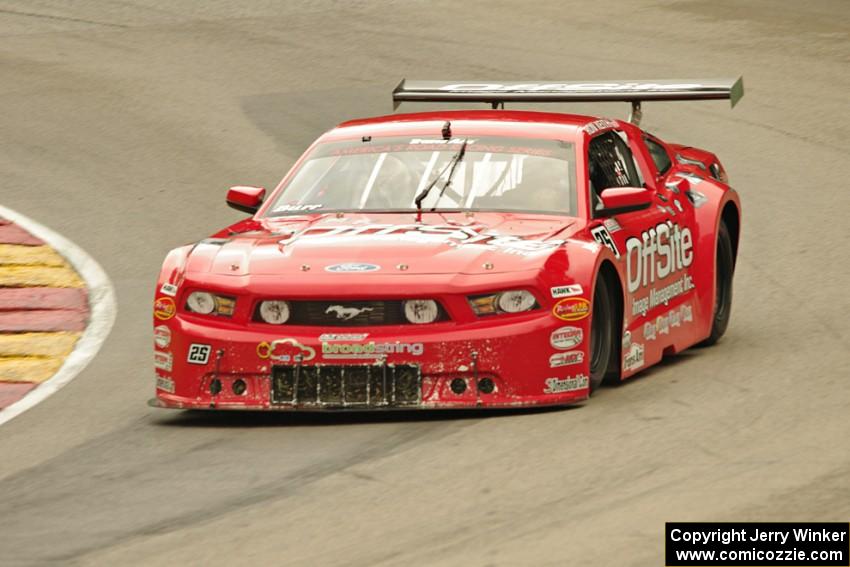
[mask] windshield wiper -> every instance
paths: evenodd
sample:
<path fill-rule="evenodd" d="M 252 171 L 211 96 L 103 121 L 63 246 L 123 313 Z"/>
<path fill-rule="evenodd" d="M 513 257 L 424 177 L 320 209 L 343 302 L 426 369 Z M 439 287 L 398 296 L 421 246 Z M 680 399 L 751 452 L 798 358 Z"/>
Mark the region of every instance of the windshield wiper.
<path fill-rule="evenodd" d="M 446 188 L 450 185 L 457 165 L 464 158 L 468 140 L 464 139 L 463 143 L 458 151 L 444 167 L 442 171 L 434 179 L 415 199 L 415 204 L 417 208 L 417 221 L 421 221 L 421 214 L 422 210 L 421 205 L 422 201 L 426 198 L 430 191 L 436 184 L 439 179 L 444 175 L 449 168 L 451 168 L 448 175 L 446 182 L 441 189 L 440 195 L 437 200 L 438 203 L 445 192 Z M 433 212 L 436 208 L 436 202 L 431 211 Z"/>

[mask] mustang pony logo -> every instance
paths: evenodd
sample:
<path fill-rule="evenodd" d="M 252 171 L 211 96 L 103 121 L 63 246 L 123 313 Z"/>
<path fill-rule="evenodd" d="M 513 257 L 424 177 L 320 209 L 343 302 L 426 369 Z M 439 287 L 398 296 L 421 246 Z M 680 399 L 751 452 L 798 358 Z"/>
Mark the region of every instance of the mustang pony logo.
<path fill-rule="evenodd" d="M 332 305 L 327 308 L 325 312 L 326 314 L 331 313 L 336 313 L 336 318 L 343 320 L 349 320 L 365 312 L 370 312 L 374 309 L 370 307 L 359 308 L 351 307 L 345 307 L 341 305 Z"/>

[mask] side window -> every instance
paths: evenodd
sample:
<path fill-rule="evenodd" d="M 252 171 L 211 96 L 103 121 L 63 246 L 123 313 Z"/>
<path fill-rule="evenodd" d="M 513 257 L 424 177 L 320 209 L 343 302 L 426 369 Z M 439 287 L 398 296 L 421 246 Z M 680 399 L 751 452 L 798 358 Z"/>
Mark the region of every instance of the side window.
<path fill-rule="evenodd" d="M 662 175 L 668 171 L 672 165 L 672 162 L 665 148 L 660 144 L 648 137 L 644 137 L 644 142 L 645 142 L 651 157 L 660 175 Z"/>
<path fill-rule="evenodd" d="M 592 139 L 588 147 L 588 156 L 589 176 L 591 195 L 591 203 L 594 209 L 600 207 L 599 195 L 604 189 L 615 187 L 641 187 L 643 182 L 629 146 L 620 138 L 619 132 L 608 131 Z"/>

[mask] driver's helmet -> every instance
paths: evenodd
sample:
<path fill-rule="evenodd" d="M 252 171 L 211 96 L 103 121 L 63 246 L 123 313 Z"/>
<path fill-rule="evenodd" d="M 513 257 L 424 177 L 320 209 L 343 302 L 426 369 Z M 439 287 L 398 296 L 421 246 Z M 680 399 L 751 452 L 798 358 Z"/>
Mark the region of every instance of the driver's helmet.
<path fill-rule="evenodd" d="M 367 208 L 381 208 L 400 209 L 412 207 L 417 179 L 410 167 L 400 158 L 391 154 L 387 154 L 377 174 L 366 202 Z"/>

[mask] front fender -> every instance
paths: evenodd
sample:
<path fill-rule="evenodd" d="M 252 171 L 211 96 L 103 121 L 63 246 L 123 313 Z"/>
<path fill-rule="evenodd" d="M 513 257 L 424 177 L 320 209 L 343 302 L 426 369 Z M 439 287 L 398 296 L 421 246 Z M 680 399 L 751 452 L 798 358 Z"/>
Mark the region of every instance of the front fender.
<path fill-rule="evenodd" d="M 591 239 L 585 239 L 574 237 L 567 240 L 562 247 L 563 260 L 555 265 L 551 262 L 547 264 L 546 278 L 541 287 L 549 291 L 547 299 L 552 307 L 561 299 L 574 296 L 585 298 L 592 303 L 597 278 L 603 262 L 609 262 L 617 272 L 620 282 L 624 281 L 625 276 L 623 269 L 610 249 Z M 563 289 L 568 286 L 580 286 L 581 293 L 575 293 L 579 288 Z"/>
<path fill-rule="evenodd" d="M 182 284 L 184 279 L 187 260 L 194 245 L 186 245 L 172 250 L 167 254 L 160 271 L 156 286 L 156 296 L 167 295 L 174 295 Z"/>

